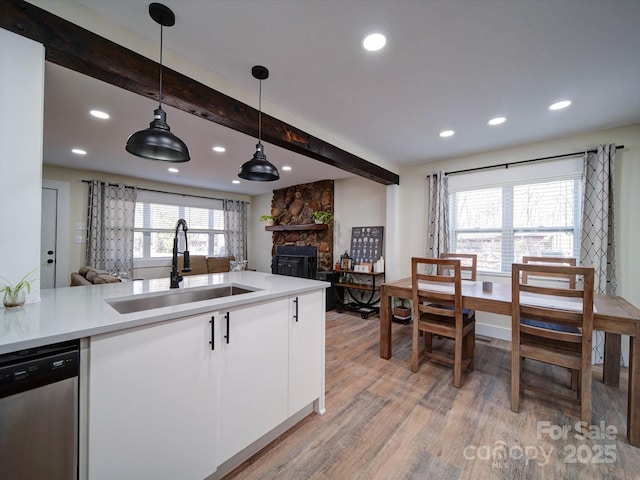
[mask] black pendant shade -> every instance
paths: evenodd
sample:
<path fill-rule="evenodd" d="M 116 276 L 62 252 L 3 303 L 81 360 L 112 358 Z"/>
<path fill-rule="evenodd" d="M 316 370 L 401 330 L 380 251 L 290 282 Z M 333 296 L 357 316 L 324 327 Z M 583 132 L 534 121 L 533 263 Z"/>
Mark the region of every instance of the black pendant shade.
<path fill-rule="evenodd" d="M 153 20 L 161 25 L 160 65 L 159 102 L 158 108 L 154 112 L 154 118 L 147 129 L 136 132 L 129 137 L 126 144 L 126 151 L 136 156 L 148 159 L 172 162 L 186 162 L 190 160 L 190 154 L 188 148 L 184 142 L 170 132 L 170 128 L 166 122 L 166 114 L 162 109 L 162 27 L 175 25 L 175 16 L 169 8 L 159 3 L 150 3 L 149 8 L 149 13 Z"/>
<path fill-rule="evenodd" d="M 184 142 L 170 132 L 170 128 L 166 122 L 166 114 L 160 107 L 154 111 L 154 120 L 150 123 L 150 127 L 132 134 L 127 141 L 126 150 L 130 153 L 137 156 L 149 159 L 179 163 L 189 161 L 190 157 L 188 148 Z"/>
<path fill-rule="evenodd" d="M 242 165 L 239 170 L 238 176 L 243 179 L 253 181 L 277 181 L 280 177 L 277 168 L 266 159 L 261 142 L 261 81 L 268 78 L 269 73 L 267 68 L 263 66 L 254 66 L 252 69 L 252 74 L 255 78 L 260 80 L 259 107 L 259 130 L 258 143 L 252 159 Z"/>
<path fill-rule="evenodd" d="M 259 142 L 256 146 L 256 151 L 254 154 L 252 159 L 242 165 L 239 171 L 238 175 L 240 178 L 252 181 L 275 181 L 279 179 L 279 173 L 276 167 L 267 161 L 266 157 L 263 152 L 263 145 Z"/>

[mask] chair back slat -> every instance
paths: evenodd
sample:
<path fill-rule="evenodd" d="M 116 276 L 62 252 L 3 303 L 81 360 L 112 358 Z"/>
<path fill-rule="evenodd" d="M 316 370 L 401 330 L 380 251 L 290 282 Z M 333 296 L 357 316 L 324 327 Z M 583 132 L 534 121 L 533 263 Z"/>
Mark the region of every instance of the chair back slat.
<path fill-rule="evenodd" d="M 568 266 L 576 267 L 576 259 L 571 257 L 532 256 L 524 256 L 522 262 L 524 264 L 529 264 L 543 266 L 543 265 Z M 569 273 L 547 271 L 540 275 L 531 275 L 546 278 L 551 278 L 555 277 L 568 279 L 569 283 L 569 288 L 574 289 L 576 288 L 576 276 Z M 523 273 L 523 277 L 524 283 L 528 283 L 528 278 L 531 274 L 526 269 Z"/>
<path fill-rule="evenodd" d="M 419 258 L 415 256 L 412 260 L 412 296 L 414 308 L 419 312 L 446 317 L 452 317 L 461 322 L 462 318 L 461 266 L 459 260 L 451 259 Z M 435 288 L 444 288 L 448 283 L 451 287 L 450 292 L 428 290 L 427 282 L 433 283 Z M 429 270 L 439 272 L 435 274 L 419 273 L 425 270 Z M 448 306 L 454 308 L 438 308 Z"/>
<path fill-rule="evenodd" d="M 461 264 L 462 277 L 467 280 L 476 281 L 477 273 L 477 254 L 473 254 L 450 252 L 444 252 L 440 254 L 440 259 L 447 259 L 460 260 Z"/>

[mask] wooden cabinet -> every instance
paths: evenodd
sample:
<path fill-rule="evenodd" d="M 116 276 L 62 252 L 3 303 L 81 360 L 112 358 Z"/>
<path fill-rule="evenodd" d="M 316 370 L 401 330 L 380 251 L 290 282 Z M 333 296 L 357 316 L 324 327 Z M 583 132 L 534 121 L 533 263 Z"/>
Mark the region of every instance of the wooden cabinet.
<path fill-rule="evenodd" d="M 89 402 L 89 477 L 93 480 L 107 480 L 119 478 L 188 479 L 202 479 L 215 472 L 218 462 L 216 455 L 217 407 L 218 389 L 216 361 L 220 351 L 211 349 L 211 315 L 198 315 L 189 317 L 92 337 L 90 341 Z"/>
<path fill-rule="evenodd" d="M 218 390 L 220 395 L 219 410 L 219 463 L 224 462 L 281 423 L 288 417 L 287 407 L 288 387 L 288 298 L 227 311 L 220 313 L 221 345 L 218 359 L 219 377 Z"/>
<path fill-rule="evenodd" d="M 324 345 L 325 327 L 323 302 L 324 298 L 324 292 L 311 292 L 290 298 L 289 337 L 289 400 L 288 413 L 290 417 L 315 400 L 320 399 L 319 404 L 314 406 L 317 413 L 324 413 Z"/>

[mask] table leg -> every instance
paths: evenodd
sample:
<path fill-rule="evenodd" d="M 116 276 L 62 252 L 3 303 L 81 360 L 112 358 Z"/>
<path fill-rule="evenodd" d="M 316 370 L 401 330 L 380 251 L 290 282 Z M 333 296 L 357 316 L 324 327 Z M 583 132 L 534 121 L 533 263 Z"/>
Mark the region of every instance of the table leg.
<path fill-rule="evenodd" d="M 605 332 L 603 378 L 603 383 L 610 386 L 619 387 L 620 371 L 621 339 L 621 334 L 609 333 Z"/>
<path fill-rule="evenodd" d="M 391 305 L 391 299 L 385 286 L 382 286 L 380 292 L 380 310 L 379 314 L 380 320 L 380 357 L 384 359 L 391 359 L 391 320 L 392 316 Z"/>
<path fill-rule="evenodd" d="M 630 444 L 640 448 L 640 355 L 640 348 L 633 348 L 638 346 L 634 344 L 640 340 L 636 337 L 630 337 L 630 349 L 628 389 L 627 435 Z"/>

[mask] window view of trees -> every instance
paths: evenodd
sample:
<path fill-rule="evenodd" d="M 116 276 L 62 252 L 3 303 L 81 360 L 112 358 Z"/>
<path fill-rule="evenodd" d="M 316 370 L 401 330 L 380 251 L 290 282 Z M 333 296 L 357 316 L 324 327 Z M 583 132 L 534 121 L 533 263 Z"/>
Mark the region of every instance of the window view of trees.
<path fill-rule="evenodd" d="M 137 202 L 135 214 L 134 241 L 134 259 L 171 257 L 176 224 L 178 218 L 184 218 L 188 226 L 188 245 L 191 255 L 201 255 L 220 256 L 225 254 L 224 215 L 223 210 L 189 207 L 151 203 Z M 179 234 L 179 250 L 184 251 L 183 236 Z"/>
<path fill-rule="evenodd" d="M 581 182 L 576 179 L 521 185 L 509 185 L 498 187 L 450 193 L 451 251 L 478 254 L 478 266 L 479 270 L 510 272 L 512 262 L 520 262 L 525 255 L 546 256 L 577 256 L 580 222 Z"/>

